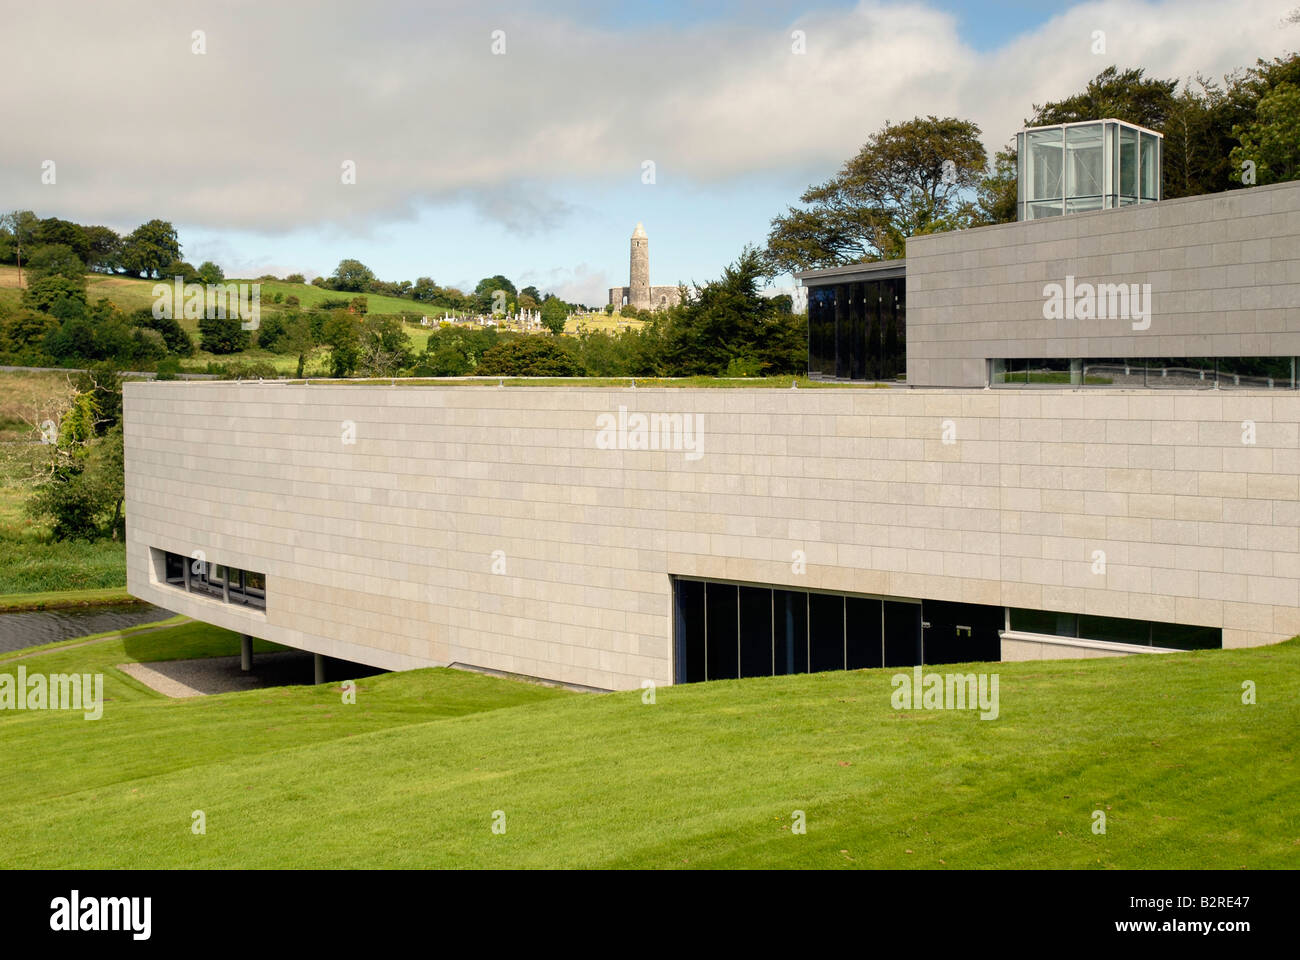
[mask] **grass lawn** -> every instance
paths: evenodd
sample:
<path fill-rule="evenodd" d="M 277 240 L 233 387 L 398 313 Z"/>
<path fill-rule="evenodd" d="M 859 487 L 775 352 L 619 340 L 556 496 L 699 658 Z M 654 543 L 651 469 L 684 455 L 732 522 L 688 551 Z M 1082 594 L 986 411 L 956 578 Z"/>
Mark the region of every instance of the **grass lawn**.
<path fill-rule="evenodd" d="M 1300 866 L 1300 780 L 1295 749 L 1300 720 L 1300 641 L 1264 648 L 1099 660 L 977 665 L 1000 674 L 1000 718 L 986 722 L 970 711 L 894 711 L 888 669 L 721 682 L 659 689 L 655 705 L 643 705 L 640 692 L 590 696 L 436 668 L 361 679 L 355 705 L 343 705 L 338 683 L 168 702 L 113 670 L 116 662 L 236 652 L 236 636 L 199 623 L 169 629 L 26 658 L 28 671 L 103 672 L 108 699 L 99 722 L 71 712 L 0 712 L 0 746 L 8 774 L 0 782 L 0 865 L 11 867 L 866 867 L 1279 868 Z M 1257 684 L 1259 705 L 1241 704 L 1243 680 Z M 789 830 L 794 810 L 807 813 L 807 835 Z M 206 813 L 206 836 L 189 831 L 195 809 Z M 1107 834 L 1092 833 L 1093 810 L 1107 812 Z M 506 834 L 491 832 L 494 811 L 505 812 Z"/>
<path fill-rule="evenodd" d="M 576 315 L 566 322 L 565 333 L 575 334 L 582 330 L 588 330 L 615 334 L 623 329 L 638 330 L 645 326 L 645 322 L 637 319 L 599 313 L 593 313 L 584 315 Z"/>
<path fill-rule="evenodd" d="M 0 595 L 0 611 L 27 611 L 131 602 L 135 599 L 128 593 L 124 585 L 104 588 L 44 591 Z"/>

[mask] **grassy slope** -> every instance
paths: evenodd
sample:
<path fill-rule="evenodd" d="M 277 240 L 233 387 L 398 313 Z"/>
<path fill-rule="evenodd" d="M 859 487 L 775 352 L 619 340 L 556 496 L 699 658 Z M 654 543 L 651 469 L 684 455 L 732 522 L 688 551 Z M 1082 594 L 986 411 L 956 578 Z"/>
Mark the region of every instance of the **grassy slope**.
<path fill-rule="evenodd" d="M 91 273 L 86 276 L 88 301 L 92 303 L 105 296 L 126 312 L 153 307 L 152 287 L 156 281 Z M 283 305 L 270 302 L 274 295 L 297 296 L 303 308 L 310 309 L 327 300 L 350 299 L 354 294 L 325 290 L 308 284 L 289 283 L 284 281 L 256 281 L 262 284 L 262 309 L 265 315 L 284 310 Z M 428 315 L 432 320 L 457 312 L 440 307 L 422 305 L 410 300 L 382 295 L 367 294 L 368 316 L 401 315 L 413 316 Z M 580 328 L 613 332 L 623 328 L 640 328 L 642 321 L 593 314 L 571 320 L 566 327 L 567 332 L 576 334 Z M 17 267 L 0 265 L 0 303 L 18 306 L 21 302 Z M 237 355 L 243 360 L 272 362 L 280 372 L 293 372 L 297 360 L 257 350 L 249 350 Z M 407 324 L 415 352 L 423 352 L 429 330 L 416 324 Z M 185 366 L 200 367 L 208 361 L 224 358 L 200 352 Z M 197 321 L 181 318 L 181 324 L 197 339 Z M 318 366 L 324 352 L 318 351 Z"/>
<path fill-rule="evenodd" d="M 324 866 L 525 866 L 1296 867 L 1300 862 L 1296 729 L 1300 729 L 1300 645 L 1111 660 L 1001 664 L 1001 718 L 987 722 L 968 712 L 895 712 L 889 704 L 891 670 L 725 682 L 660 689 L 657 705 L 644 705 L 638 692 L 590 697 L 440 669 L 362 679 L 356 706 L 342 706 L 337 685 L 244 693 L 191 701 L 164 702 L 107 669 L 105 719 L 94 723 L 69 714 L 0 713 L 0 754 L 8 758 L 0 790 L 0 864 L 11 866 Z M 194 649 L 234 651 L 235 637 L 198 624 L 37 658 L 28 669 L 103 669 L 123 658 L 163 655 L 177 635 Z M 1259 705 L 1242 706 L 1239 687 L 1246 678 L 1258 683 Z M 787 827 L 796 808 L 807 812 L 808 835 L 794 837 Z M 1090 830 L 1095 809 L 1107 809 L 1109 832 L 1099 837 Z M 190 813 L 205 810 L 207 836 L 190 834 Z M 498 837 L 489 828 L 494 810 L 505 810 L 508 832 Z"/>
<path fill-rule="evenodd" d="M 109 298 L 121 309 L 129 313 L 142 308 L 152 308 L 154 301 L 152 290 L 156 281 L 87 273 L 87 299 L 91 304 L 102 298 Z M 268 281 L 262 283 L 262 311 L 264 316 L 283 311 L 285 307 L 269 302 L 275 293 L 298 296 L 303 307 L 310 308 L 328 299 L 351 298 L 351 294 L 324 290 L 307 284 Z M 234 355 L 218 356 L 200 351 L 182 364 L 187 369 L 200 369 L 210 361 L 270 362 L 281 372 L 293 373 L 296 368 L 296 359 L 255 349 Z M 374 316 L 421 313 L 427 309 L 412 301 L 388 296 L 367 295 L 369 314 Z M 0 303 L 16 307 L 21 303 L 21 291 L 17 285 L 17 267 L 0 266 Z M 422 351 L 429 332 L 417 325 L 407 325 L 416 352 Z M 181 317 L 180 322 L 198 344 L 198 321 Z M 323 365 L 326 351 L 318 349 L 311 373 Z M 446 312 L 436 308 L 437 316 Z"/>

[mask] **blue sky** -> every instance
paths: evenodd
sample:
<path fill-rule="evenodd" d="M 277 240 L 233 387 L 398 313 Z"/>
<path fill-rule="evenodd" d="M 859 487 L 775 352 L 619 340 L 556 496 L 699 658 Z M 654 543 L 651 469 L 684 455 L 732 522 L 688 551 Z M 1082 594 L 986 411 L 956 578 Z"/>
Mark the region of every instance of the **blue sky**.
<path fill-rule="evenodd" d="M 1036 103 L 1073 93 L 1106 65 L 1141 66 L 1162 77 L 1215 74 L 1296 48 L 1300 28 L 1281 28 L 1287 0 L 1120 0 L 1067 4 L 1013 2 L 792 2 L 605 4 L 583 0 L 458 6 L 407 0 L 371 0 L 367 3 L 233 0 L 176 5 L 150 0 L 122 0 L 121 6 L 53 0 L 24 8 L 12 21 L 10 94 L 0 105 L 8 136 L 0 145 L 0 204 L 127 230 L 154 216 L 176 223 L 188 261 L 216 260 L 232 275 L 327 273 L 344 257 L 360 258 L 385 279 L 427 277 L 462 288 L 497 272 L 574 300 L 603 304 L 606 287 L 627 283 L 628 239 L 638 221 L 649 233 L 652 283 L 706 282 L 749 243 L 762 244 L 770 224 L 808 185 L 832 175 L 882 123 L 930 113 L 968 118 L 981 125 L 990 153 L 1002 145 Z M 40 184 L 41 162 L 58 160 L 58 184 Z M 1089 50 L 1095 30 L 1105 30 L 1109 49 L 1100 57 Z M 356 162 L 357 184 L 339 183 L 343 160 Z M 496 29 L 507 38 L 503 56 L 488 50 Z M 55 37 L 63 70 L 45 70 Z M 804 31 L 806 54 L 794 55 L 794 30 Z M 646 160 L 655 162 L 655 183 L 641 182 Z M 204 32 L 203 54 L 192 49 L 195 29 Z"/>

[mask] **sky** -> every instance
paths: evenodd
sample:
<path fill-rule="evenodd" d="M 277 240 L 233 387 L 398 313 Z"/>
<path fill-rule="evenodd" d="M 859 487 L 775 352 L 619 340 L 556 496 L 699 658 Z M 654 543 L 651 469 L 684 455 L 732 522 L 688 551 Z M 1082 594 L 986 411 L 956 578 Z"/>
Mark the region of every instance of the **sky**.
<path fill-rule="evenodd" d="M 809 185 L 829 179 L 884 123 L 920 115 L 957 116 L 978 123 L 990 154 L 1006 143 L 1038 103 L 1074 94 L 1107 65 L 1140 66 L 1159 78 L 1213 76 L 1300 48 L 1300 27 L 1283 21 L 1300 0 L 1099 0 L 1095 2 L 683 2 L 607 4 L 583 0 L 449 4 L 416 0 L 208 0 L 0 1 L 6 65 L 0 112 L 0 206 L 128 231 L 154 217 L 175 223 L 188 262 L 219 262 L 230 276 L 329 274 L 343 257 L 360 259 L 386 281 L 427 277 L 465 290 L 495 273 L 576 302 L 605 304 L 607 287 L 627 284 L 629 239 L 638 221 L 648 232 L 652 284 L 710 281 L 749 244 L 762 245 L 771 224 Z M 1092 53 L 1098 30 L 1105 33 L 1105 54 Z"/>

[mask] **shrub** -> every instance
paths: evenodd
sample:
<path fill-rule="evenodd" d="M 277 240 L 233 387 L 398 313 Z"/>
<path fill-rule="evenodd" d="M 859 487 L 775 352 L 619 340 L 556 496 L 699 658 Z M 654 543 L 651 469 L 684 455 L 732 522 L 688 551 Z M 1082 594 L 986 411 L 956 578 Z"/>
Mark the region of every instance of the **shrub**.
<path fill-rule="evenodd" d="M 250 333 L 242 328 L 241 321 L 234 317 L 221 318 L 217 317 L 209 318 L 205 316 L 199 320 L 200 342 L 201 349 L 214 354 L 228 354 L 247 349 L 251 341 Z"/>
<path fill-rule="evenodd" d="M 194 345 L 190 334 L 172 317 L 155 318 L 149 309 L 141 309 L 131 315 L 131 321 L 135 326 L 157 331 L 162 337 L 168 352 L 181 356 L 188 357 L 193 355 Z"/>
<path fill-rule="evenodd" d="M 762 371 L 765 364 L 761 361 L 752 357 L 734 357 L 729 361 L 724 376 L 731 378 L 762 377 Z"/>
<path fill-rule="evenodd" d="M 490 376 L 555 377 L 584 376 L 585 371 L 579 361 L 554 337 L 538 335 L 529 335 L 501 342 L 484 353 L 475 371 L 478 375 Z"/>

